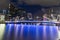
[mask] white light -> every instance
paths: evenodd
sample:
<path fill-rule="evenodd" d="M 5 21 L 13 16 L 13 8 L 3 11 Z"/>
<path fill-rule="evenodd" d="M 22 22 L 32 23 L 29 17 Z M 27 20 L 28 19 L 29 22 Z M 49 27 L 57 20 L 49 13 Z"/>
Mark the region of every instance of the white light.
<path fill-rule="evenodd" d="M 5 24 L 0 24 L 0 40 L 4 39 L 3 38 L 3 36 L 5 28 Z"/>

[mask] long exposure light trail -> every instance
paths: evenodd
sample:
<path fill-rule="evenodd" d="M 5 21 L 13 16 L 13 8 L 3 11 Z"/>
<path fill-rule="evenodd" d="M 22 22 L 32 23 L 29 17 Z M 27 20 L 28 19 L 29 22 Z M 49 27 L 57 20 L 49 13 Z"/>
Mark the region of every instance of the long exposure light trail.
<path fill-rule="evenodd" d="M 35 24 L 18 24 L 17 23 L 12 25 L 12 24 L 7 24 L 6 27 L 7 30 L 5 30 L 7 33 L 5 36 L 7 36 L 7 39 L 4 39 L 4 40 L 10 40 L 10 39 L 12 40 L 55 40 L 57 38 L 57 35 L 58 35 L 58 27 L 57 26 L 48 26 L 48 25 L 35 25 Z M 13 39 L 10 38 L 13 36 Z M 10 35 L 13 34 L 13 35 Z M 8 29 L 7 28 L 8 28 Z M 8 35 L 8 36 L 7 35 Z"/>
<path fill-rule="evenodd" d="M 4 39 L 3 38 L 5 28 L 5 24 L 0 24 L 0 40 Z"/>

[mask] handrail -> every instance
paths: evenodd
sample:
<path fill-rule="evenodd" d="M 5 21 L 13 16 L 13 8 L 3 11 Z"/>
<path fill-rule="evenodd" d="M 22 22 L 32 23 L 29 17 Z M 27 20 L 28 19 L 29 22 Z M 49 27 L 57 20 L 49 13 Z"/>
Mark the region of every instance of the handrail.
<path fill-rule="evenodd" d="M 50 21 L 5 21 L 5 23 L 12 23 L 10 22 L 15 23 L 52 23 L 50 22 L 55 23 L 60 23 L 60 22 Z"/>

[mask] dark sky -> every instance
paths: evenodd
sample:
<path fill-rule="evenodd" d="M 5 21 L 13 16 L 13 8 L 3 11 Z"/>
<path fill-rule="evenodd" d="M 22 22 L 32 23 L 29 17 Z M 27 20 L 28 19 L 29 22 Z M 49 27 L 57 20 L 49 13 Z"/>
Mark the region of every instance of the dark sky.
<path fill-rule="evenodd" d="M 7 9 L 8 8 L 9 0 L 0 0 L 0 9 Z"/>
<path fill-rule="evenodd" d="M 60 0 L 18 0 L 18 1 L 20 4 L 21 2 L 22 1 L 30 5 L 35 5 L 33 4 L 39 5 L 48 6 L 55 5 L 59 5 L 60 4 Z M 10 0 L 0 0 L 0 9 L 4 9 L 8 8 L 8 5 Z M 17 0 L 13 0 L 13 1 L 17 1 Z"/>

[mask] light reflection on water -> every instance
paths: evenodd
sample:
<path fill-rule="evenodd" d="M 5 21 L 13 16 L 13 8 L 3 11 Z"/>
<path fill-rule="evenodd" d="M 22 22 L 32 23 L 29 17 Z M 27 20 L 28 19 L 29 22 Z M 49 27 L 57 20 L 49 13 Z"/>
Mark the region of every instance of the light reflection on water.
<path fill-rule="evenodd" d="M 0 24 L 0 40 L 2 40 L 5 28 L 5 24 Z"/>
<path fill-rule="evenodd" d="M 5 36 L 4 40 L 56 40 L 56 39 L 58 35 L 58 28 L 55 26 L 49 26 L 37 25 L 30 25 L 18 24 L 6 24 L 5 32 Z M 45 29 L 44 30 L 44 28 L 45 28 Z"/>

